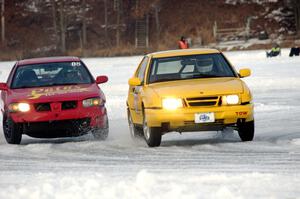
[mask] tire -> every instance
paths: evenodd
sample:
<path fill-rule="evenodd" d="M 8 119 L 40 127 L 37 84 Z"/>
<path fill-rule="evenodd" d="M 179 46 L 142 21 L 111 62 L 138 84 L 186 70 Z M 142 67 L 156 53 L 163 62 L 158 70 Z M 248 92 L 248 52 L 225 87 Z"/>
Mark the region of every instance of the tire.
<path fill-rule="evenodd" d="M 255 128 L 254 121 L 249 121 L 251 122 L 242 122 L 238 123 L 238 132 L 239 136 L 242 141 L 252 141 L 254 137 Z"/>
<path fill-rule="evenodd" d="M 3 130 L 5 138 L 7 142 L 7 143 L 12 144 L 20 144 L 22 139 L 22 126 L 20 124 L 14 123 L 14 122 L 11 118 L 6 115 L 4 115 L 3 118 Z"/>
<path fill-rule="evenodd" d="M 144 113 L 143 126 L 143 128 L 144 138 L 146 142 L 149 147 L 156 147 L 160 146 L 161 142 L 162 135 L 160 127 L 149 127 L 147 124 L 147 119 Z"/>
<path fill-rule="evenodd" d="M 127 109 L 127 115 L 129 128 L 130 134 L 132 139 L 135 140 L 139 138 L 142 138 L 143 136 L 143 129 L 141 128 L 136 127 L 133 122 L 132 119 L 131 114 L 130 116 L 130 111 L 131 110 Z"/>
<path fill-rule="evenodd" d="M 94 139 L 99 140 L 106 140 L 108 136 L 109 132 L 109 123 L 107 115 L 105 117 L 106 122 L 105 123 L 105 127 L 103 128 L 97 128 L 92 131 L 92 133 L 94 137 Z"/>

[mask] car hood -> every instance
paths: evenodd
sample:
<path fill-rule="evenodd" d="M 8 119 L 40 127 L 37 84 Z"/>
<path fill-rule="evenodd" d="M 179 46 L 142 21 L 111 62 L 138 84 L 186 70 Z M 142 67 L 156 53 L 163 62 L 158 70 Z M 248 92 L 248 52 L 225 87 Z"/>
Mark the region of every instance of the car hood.
<path fill-rule="evenodd" d="M 8 92 L 8 101 L 13 102 L 18 102 L 22 101 L 31 102 L 43 102 L 60 101 L 64 101 L 81 100 L 92 97 L 96 97 L 101 95 L 99 88 L 96 84 L 86 84 L 84 85 L 73 85 L 61 86 L 45 87 L 31 88 L 13 89 Z"/>
<path fill-rule="evenodd" d="M 188 97 L 211 96 L 219 95 L 234 94 L 243 93 L 243 82 L 238 78 L 207 78 L 205 79 L 200 79 L 184 80 L 164 82 L 151 84 L 148 86 L 151 88 L 161 97 L 181 97 L 183 98 Z"/>

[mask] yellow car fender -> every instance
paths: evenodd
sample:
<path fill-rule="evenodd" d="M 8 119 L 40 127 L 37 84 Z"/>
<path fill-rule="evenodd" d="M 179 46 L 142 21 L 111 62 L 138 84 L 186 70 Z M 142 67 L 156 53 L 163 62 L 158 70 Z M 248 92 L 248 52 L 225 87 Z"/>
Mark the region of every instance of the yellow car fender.
<path fill-rule="evenodd" d="M 242 81 L 243 89 L 244 92 L 241 94 L 241 103 L 247 103 L 247 102 L 251 103 L 252 101 L 252 95 L 250 90 L 246 84 Z"/>
<path fill-rule="evenodd" d="M 156 109 L 161 108 L 161 99 L 157 93 L 151 87 L 147 86 L 146 87 L 142 94 L 141 92 L 142 102 L 143 104 L 145 109 Z"/>

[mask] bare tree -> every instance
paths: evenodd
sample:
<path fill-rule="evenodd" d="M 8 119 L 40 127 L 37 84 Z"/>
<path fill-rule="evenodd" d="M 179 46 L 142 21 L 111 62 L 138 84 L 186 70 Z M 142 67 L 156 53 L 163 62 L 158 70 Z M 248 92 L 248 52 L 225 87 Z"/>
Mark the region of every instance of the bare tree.
<path fill-rule="evenodd" d="M 106 45 L 110 45 L 108 37 L 108 4 L 107 0 L 104 0 L 104 23 L 105 37 Z"/>
<path fill-rule="evenodd" d="M 87 7 L 86 4 L 86 0 L 82 0 L 82 18 L 81 16 L 82 20 L 81 18 L 82 22 L 82 43 L 83 49 L 85 49 L 87 42 L 87 26 L 86 11 Z"/>
<path fill-rule="evenodd" d="M 159 16 L 160 8 L 160 1 L 156 1 L 153 5 L 154 9 L 155 22 L 156 26 L 156 35 L 157 39 L 155 40 L 159 41 L 160 37 L 161 28 L 160 25 L 160 20 Z"/>
<path fill-rule="evenodd" d="M 51 0 L 52 14 L 53 27 L 54 31 L 55 44 L 57 47 L 58 42 L 59 34 L 58 36 L 57 20 L 57 7 L 56 2 L 55 0 Z"/>
<path fill-rule="evenodd" d="M 121 29 L 120 31 L 121 27 L 119 26 L 121 26 L 120 22 L 121 18 L 121 2 L 123 1 L 117 0 L 114 1 L 115 5 L 115 9 L 117 13 L 116 31 L 116 46 L 119 47 L 120 45 L 120 33 Z"/>
<path fill-rule="evenodd" d="M 297 34 L 300 35 L 300 4 L 299 0 L 293 0 L 292 3 L 294 10 L 295 22 Z"/>
<path fill-rule="evenodd" d="M 64 5 L 64 1 L 61 1 L 59 7 L 60 5 L 60 11 L 59 9 L 60 17 L 60 29 L 61 39 L 60 37 L 61 41 L 61 52 L 64 53 L 66 52 L 66 29 L 65 20 Z"/>
<path fill-rule="evenodd" d="M 5 42 L 5 14 L 4 16 L 5 12 L 5 0 L 2 0 L 1 3 L 1 40 L 3 45 Z"/>

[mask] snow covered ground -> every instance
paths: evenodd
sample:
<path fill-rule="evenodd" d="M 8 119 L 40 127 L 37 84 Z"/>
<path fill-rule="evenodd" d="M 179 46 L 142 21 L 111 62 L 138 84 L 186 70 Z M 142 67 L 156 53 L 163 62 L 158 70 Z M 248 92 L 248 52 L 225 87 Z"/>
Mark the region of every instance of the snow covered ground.
<path fill-rule="evenodd" d="M 225 53 L 236 68 L 249 67 L 253 70 L 253 75 L 245 80 L 253 92 L 255 101 L 256 134 L 253 142 L 242 143 L 236 133 L 228 132 L 225 136 L 218 132 L 188 133 L 181 135 L 174 133 L 168 134 L 163 137 L 162 147 L 156 148 L 148 148 L 144 142 L 133 143 L 130 138 L 126 117 L 125 103 L 127 92 L 127 80 L 131 76 L 141 57 L 99 58 L 83 59 L 94 75 L 107 74 L 110 80 L 107 84 L 101 85 L 107 96 L 107 104 L 110 120 L 110 135 L 107 141 L 103 142 L 94 141 L 90 135 L 77 138 L 53 139 L 35 139 L 25 136 L 20 146 L 7 145 L 0 128 L 0 198 L 7 199 L 14 198 L 39 198 L 43 199 L 62 198 L 66 199 L 89 198 L 228 198 L 300 198 L 300 65 L 300 57 L 288 58 L 288 50 L 284 50 L 281 57 L 266 59 L 264 51 L 253 51 L 231 52 Z M 1 72 L 0 81 L 5 81 L 13 62 L 0 62 L 0 68 Z"/>

